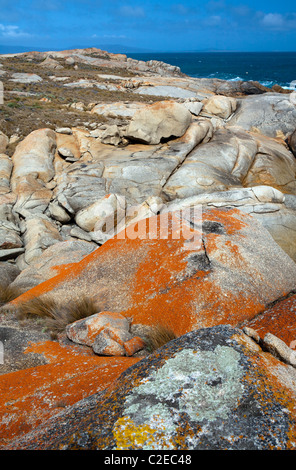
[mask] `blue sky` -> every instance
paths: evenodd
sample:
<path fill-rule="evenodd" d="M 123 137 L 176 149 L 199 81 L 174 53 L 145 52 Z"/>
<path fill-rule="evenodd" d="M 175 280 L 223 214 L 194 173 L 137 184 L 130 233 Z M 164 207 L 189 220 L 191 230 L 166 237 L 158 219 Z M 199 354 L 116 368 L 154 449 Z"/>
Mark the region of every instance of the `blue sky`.
<path fill-rule="evenodd" d="M 52 49 L 64 49 L 77 46 L 85 47 L 109 45 L 114 44 L 151 51 L 190 51 L 211 49 L 220 50 L 253 51 L 296 51 L 296 1 L 262 0 L 242 0 L 238 2 L 230 0 L 179 0 L 144 0 L 140 2 L 132 0 L 17 0 L 0 0 L 0 45 L 14 45 Z"/>

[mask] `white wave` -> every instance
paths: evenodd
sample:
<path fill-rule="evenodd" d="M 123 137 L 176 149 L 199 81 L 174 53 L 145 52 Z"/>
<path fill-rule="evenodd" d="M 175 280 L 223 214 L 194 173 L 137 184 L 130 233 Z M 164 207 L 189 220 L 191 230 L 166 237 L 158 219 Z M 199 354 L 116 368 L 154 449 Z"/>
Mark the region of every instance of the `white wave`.
<path fill-rule="evenodd" d="M 227 81 L 244 81 L 244 79 L 238 76 L 235 78 L 230 79 Z"/>
<path fill-rule="evenodd" d="M 274 82 L 272 81 L 263 81 L 258 83 L 262 83 L 260 84 L 266 87 L 269 87 L 274 85 Z"/>

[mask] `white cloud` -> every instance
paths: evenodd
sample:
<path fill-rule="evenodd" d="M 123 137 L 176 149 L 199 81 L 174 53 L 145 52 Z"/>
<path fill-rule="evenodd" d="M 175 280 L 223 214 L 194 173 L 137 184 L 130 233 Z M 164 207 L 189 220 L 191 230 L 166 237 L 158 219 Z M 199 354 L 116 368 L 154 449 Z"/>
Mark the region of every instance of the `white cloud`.
<path fill-rule="evenodd" d="M 125 39 L 128 37 L 124 35 L 112 35 L 104 34 L 103 38 L 104 36 L 104 38 L 115 39 Z"/>
<path fill-rule="evenodd" d="M 101 38 L 108 39 L 127 39 L 127 36 L 123 35 L 110 34 L 105 34 L 102 36 L 95 34 L 94 33 L 91 37 L 94 39 L 103 39 Z"/>
<path fill-rule="evenodd" d="M 190 11 L 190 9 L 186 6 L 182 4 L 176 4 L 172 6 L 172 11 L 178 14 L 183 15 L 187 15 Z"/>
<path fill-rule="evenodd" d="M 222 23 L 222 19 L 221 16 L 217 15 L 213 15 L 209 17 L 204 22 L 206 26 L 214 26 L 212 27 L 218 26 Z"/>
<path fill-rule="evenodd" d="M 145 12 L 143 8 L 141 7 L 124 5 L 119 9 L 119 13 L 123 16 L 130 17 L 135 17 L 139 18 L 141 17 L 145 17 Z"/>
<path fill-rule="evenodd" d="M 285 22 L 283 15 L 276 13 L 269 13 L 265 15 L 264 16 L 262 20 L 263 25 L 272 28 L 281 28 L 284 26 Z"/>
<path fill-rule="evenodd" d="M 269 29 L 276 30 L 287 30 L 296 29 L 296 14 L 290 14 L 284 15 L 277 13 L 268 13 L 263 16 L 262 21 L 263 26 L 264 26 Z"/>
<path fill-rule="evenodd" d="M 20 30 L 19 26 L 15 25 L 6 25 L 0 24 L 0 36 L 4 38 L 16 38 L 27 37 L 32 36 L 28 33 L 24 32 L 21 30 Z"/>
<path fill-rule="evenodd" d="M 241 17 L 245 17 L 250 15 L 252 12 L 252 10 L 248 7 L 250 6 L 244 5 L 239 5 L 232 7 L 232 11 L 237 15 Z"/>

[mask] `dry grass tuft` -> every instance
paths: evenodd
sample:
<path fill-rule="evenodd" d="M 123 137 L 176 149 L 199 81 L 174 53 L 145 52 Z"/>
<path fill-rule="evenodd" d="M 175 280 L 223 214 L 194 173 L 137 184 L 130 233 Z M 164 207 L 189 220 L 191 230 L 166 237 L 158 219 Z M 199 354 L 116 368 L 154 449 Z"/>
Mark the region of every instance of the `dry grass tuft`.
<path fill-rule="evenodd" d="M 23 294 L 23 291 L 17 287 L 14 287 L 10 285 L 6 285 L 8 286 L 0 286 L 0 307 L 1 307 L 10 302 L 18 297 L 22 294 Z"/>
<path fill-rule="evenodd" d="M 84 297 L 74 300 L 66 305 L 60 305 L 53 297 L 44 297 L 40 298 L 34 298 L 24 303 L 18 307 L 18 317 L 21 319 L 36 317 L 40 318 L 44 320 L 45 328 L 49 330 L 53 339 L 57 338 L 58 334 L 62 333 L 65 329 L 67 325 L 76 321 L 94 314 L 100 311 L 93 298 Z"/>
<path fill-rule="evenodd" d="M 161 347 L 172 340 L 176 339 L 177 337 L 173 330 L 169 327 L 161 324 L 156 325 L 151 327 L 145 336 L 145 340 L 148 351 L 152 352 Z"/>
<path fill-rule="evenodd" d="M 58 309 L 58 305 L 55 300 L 49 297 L 45 297 L 41 298 L 37 297 L 39 298 L 34 298 L 26 302 L 22 303 L 18 306 L 18 315 L 20 319 L 31 318 L 29 317 L 51 318 L 54 314 L 55 310 Z"/>

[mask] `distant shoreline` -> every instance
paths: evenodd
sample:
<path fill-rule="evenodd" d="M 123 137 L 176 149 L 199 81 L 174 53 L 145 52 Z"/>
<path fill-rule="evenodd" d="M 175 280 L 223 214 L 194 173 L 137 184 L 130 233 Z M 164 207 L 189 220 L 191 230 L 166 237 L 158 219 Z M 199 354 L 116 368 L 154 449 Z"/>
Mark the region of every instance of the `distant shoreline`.
<path fill-rule="evenodd" d="M 5 45 L 0 45 L 0 54 L 21 53 L 36 51 L 40 52 L 55 51 L 92 48 L 93 47 L 113 53 L 119 53 L 128 55 L 131 54 L 182 54 L 210 53 L 245 54 L 283 54 L 296 53 L 296 49 L 293 51 L 264 51 L 266 50 L 258 51 L 251 51 L 229 50 L 217 50 L 213 49 L 203 50 L 194 50 L 172 51 L 161 51 L 134 49 L 126 46 L 114 45 L 87 45 L 79 46 L 79 45 L 59 47 L 41 47 L 37 46 Z"/>
<path fill-rule="evenodd" d="M 183 73 L 194 78 L 210 78 L 228 81 L 255 81 L 268 88 L 278 85 L 286 89 L 294 89 L 290 83 L 296 80 L 296 52 L 290 51 L 253 51 L 249 52 L 235 51 L 217 51 L 213 50 L 174 52 L 132 52 L 120 50 L 120 46 L 113 46 L 113 51 L 111 46 L 103 45 L 99 48 L 105 52 L 125 54 L 129 58 L 147 62 L 151 60 L 163 62 L 180 68 Z M 82 47 L 71 47 L 67 49 L 60 49 L 26 48 L 23 46 L 0 46 L 0 55 L 21 54 L 34 51 L 44 52 L 53 51 L 85 49 Z M 276 61 L 274 58 L 276 54 Z"/>

